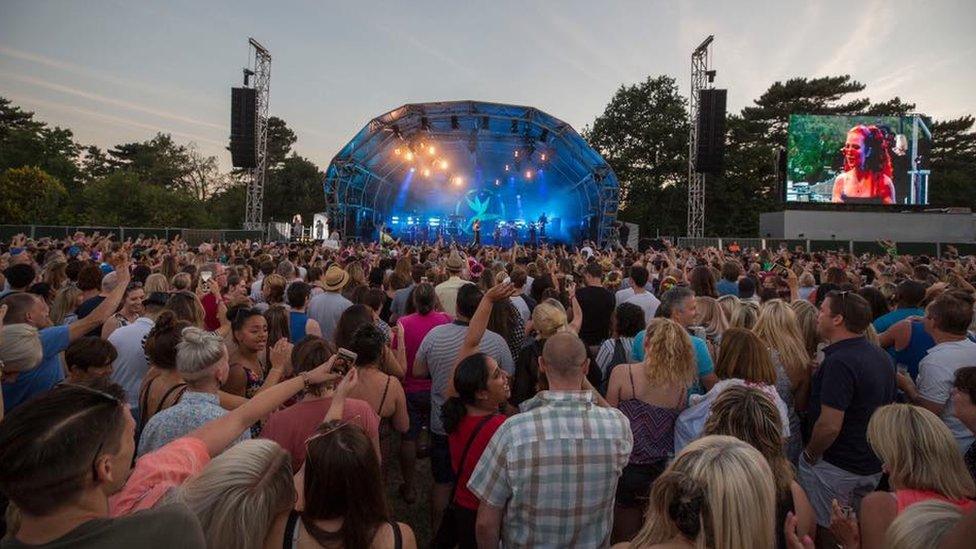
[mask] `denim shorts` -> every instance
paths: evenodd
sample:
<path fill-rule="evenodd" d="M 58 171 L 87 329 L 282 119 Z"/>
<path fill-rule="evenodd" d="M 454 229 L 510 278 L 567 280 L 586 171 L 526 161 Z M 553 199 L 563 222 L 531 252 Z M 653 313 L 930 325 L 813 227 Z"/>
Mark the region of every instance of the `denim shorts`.
<path fill-rule="evenodd" d="M 402 440 L 413 441 L 417 440 L 423 427 L 429 428 L 431 407 L 431 400 L 430 391 L 421 391 L 406 394 L 406 398 L 407 410 L 409 418 L 409 428 L 402 436 Z"/>

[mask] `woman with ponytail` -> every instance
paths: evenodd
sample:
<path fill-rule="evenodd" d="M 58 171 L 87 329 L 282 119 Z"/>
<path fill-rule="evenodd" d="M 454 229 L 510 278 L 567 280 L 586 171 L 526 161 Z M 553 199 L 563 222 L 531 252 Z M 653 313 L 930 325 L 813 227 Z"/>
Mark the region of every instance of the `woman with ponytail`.
<path fill-rule="evenodd" d="M 475 525 L 479 499 L 467 489 L 467 482 L 492 436 L 505 420 L 505 416 L 499 413 L 500 406 L 507 402 L 510 395 L 508 377 L 494 359 L 482 353 L 474 353 L 462 359 L 454 371 L 453 386 L 457 394 L 446 401 L 441 410 L 443 424 L 447 433 L 452 466 L 456 479 L 455 486 L 434 543 L 434 547 L 445 547 L 476 548 Z"/>
<path fill-rule="evenodd" d="M 770 549 L 775 546 L 775 490 L 772 472 L 766 460 L 755 448 L 735 437 L 712 435 L 694 441 L 679 454 L 671 465 L 656 481 L 651 493 L 644 526 L 630 544 L 618 544 L 615 549 L 631 547 L 645 549 L 686 548 L 735 549 L 747 548 Z"/>
<path fill-rule="evenodd" d="M 159 315 L 144 344 L 144 349 L 150 366 L 143 380 L 139 395 L 139 408 L 141 415 L 139 426 L 144 425 L 155 414 L 177 403 L 186 389 L 186 384 L 176 366 L 177 346 L 182 340 L 182 329 L 192 326 L 190 322 L 178 318 L 176 313 L 168 309 Z"/>

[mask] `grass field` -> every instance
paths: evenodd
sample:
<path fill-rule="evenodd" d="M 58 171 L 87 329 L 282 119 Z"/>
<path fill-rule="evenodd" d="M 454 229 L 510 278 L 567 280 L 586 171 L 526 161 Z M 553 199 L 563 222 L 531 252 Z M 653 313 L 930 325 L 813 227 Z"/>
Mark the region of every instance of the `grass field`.
<path fill-rule="evenodd" d="M 432 534 L 430 524 L 430 495 L 433 482 L 428 458 L 418 460 L 416 478 L 417 501 L 412 504 L 408 504 L 399 497 L 398 489 L 402 482 L 398 455 L 399 447 L 399 434 L 393 433 L 388 433 L 381 440 L 383 456 L 383 470 L 385 477 L 387 497 L 395 519 L 411 526 L 417 539 L 418 547 L 428 547 Z"/>

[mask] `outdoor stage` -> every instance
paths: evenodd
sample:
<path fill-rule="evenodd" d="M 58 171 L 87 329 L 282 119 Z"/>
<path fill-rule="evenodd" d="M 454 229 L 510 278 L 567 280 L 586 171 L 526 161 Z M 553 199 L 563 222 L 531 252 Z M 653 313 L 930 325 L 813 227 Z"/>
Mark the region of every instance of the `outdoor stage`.
<path fill-rule="evenodd" d="M 490 244 L 532 243 L 545 240 L 571 242 L 589 239 L 606 243 L 614 237 L 619 194 L 617 178 L 604 160 L 570 125 L 534 108 L 472 101 L 408 104 L 371 120 L 331 161 L 324 184 L 329 218 L 345 237 L 376 239 L 382 229 L 408 242 L 455 241 L 465 243 L 475 240 L 474 227 L 480 225 L 480 242 Z"/>

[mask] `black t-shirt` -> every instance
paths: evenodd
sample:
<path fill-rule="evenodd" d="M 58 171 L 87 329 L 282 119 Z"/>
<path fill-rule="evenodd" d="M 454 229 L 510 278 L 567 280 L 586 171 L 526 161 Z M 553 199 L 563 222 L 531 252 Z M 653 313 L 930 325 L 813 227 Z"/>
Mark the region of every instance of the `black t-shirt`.
<path fill-rule="evenodd" d="M 599 345 L 609 337 L 610 321 L 615 305 L 615 295 L 606 289 L 598 286 L 586 286 L 576 290 L 576 296 L 582 310 L 583 318 L 579 336 L 586 345 L 592 346 Z"/>
<path fill-rule="evenodd" d="M 79 305 L 76 310 L 75 313 L 78 319 L 84 318 L 93 312 L 106 298 L 100 295 L 97 295 L 86 300 Z M 101 324 L 86 334 L 86 336 L 90 336 L 99 337 L 101 334 Z"/>
<path fill-rule="evenodd" d="M 859 475 L 868 475 L 880 472 L 882 465 L 867 443 L 866 433 L 869 419 L 877 408 L 893 402 L 895 394 L 895 368 L 888 354 L 862 337 L 838 341 L 824 349 L 825 359 L 812 379 L 811 400 L 811 419 L 814 423 L 820 415 L 821 404 L 845 412 L 840 434 L 822 456 L 825 461 L 846 471 Z"/>
<path fill-rule="evenodd" d="M 0 544 L 0 549 L 15 549 L 38 548 L 50 549 L 71 548 L 76 549 L 80 548 L 135 547 L 142 549 L 167 549 L 171 548 L 192 549 L 206 549 L 206 542 L 198 518 L 183 504 L 167 504 L 154 509 L 137 512 L 120 518 L 107 518 L 90 520 L 58 539 L 42 545 L 26 545 L 14 539 L 4 539 Z"/>

